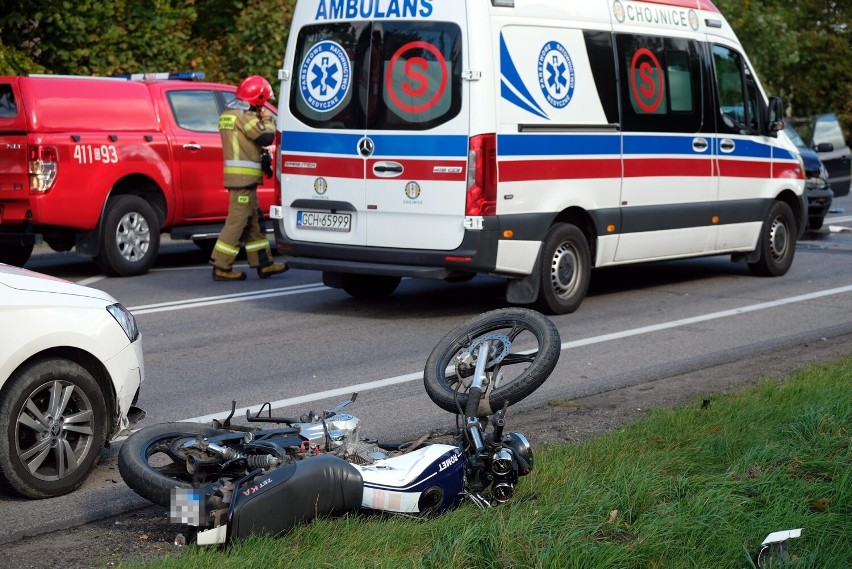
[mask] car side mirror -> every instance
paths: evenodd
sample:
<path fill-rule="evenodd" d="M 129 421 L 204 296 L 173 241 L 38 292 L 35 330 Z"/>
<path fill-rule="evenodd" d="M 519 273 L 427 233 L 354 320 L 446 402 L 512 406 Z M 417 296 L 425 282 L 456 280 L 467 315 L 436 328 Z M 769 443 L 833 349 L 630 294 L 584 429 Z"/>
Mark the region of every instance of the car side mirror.
<path fill-rule="evenodd" d="M 783 130 L 784 125 L 783 121 L 784 115 L 782 100 L 778 97 L 774 96 L 769 98 L 768 105 L 768 120 L 765 129 L 766 130 L 765 134 L 772 136 L 776 136 L 779 131 Z"/>
<path fill-rule="evenodd" d="M 829 142 L 824 142 L 816 145 L 815 148 L 816 152 L 820 153 L 824 153 L 833 152 L 834 148 L 833 144 Z"/>

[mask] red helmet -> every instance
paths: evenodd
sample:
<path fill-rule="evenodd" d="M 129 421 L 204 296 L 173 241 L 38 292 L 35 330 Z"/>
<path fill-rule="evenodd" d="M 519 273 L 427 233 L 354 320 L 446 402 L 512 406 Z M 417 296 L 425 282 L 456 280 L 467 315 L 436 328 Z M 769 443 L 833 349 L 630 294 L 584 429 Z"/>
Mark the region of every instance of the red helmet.
<path fill-rule="evenodd" d="M 273 90 L 269 82 L 261 76 L 257 75 L 253 75 L 248 77 L 242 81 L 238 87 L 235 95 L 237 99 L 244 101 L 253 106 L 261 106 L 268 100 L 274 98 Z"/>

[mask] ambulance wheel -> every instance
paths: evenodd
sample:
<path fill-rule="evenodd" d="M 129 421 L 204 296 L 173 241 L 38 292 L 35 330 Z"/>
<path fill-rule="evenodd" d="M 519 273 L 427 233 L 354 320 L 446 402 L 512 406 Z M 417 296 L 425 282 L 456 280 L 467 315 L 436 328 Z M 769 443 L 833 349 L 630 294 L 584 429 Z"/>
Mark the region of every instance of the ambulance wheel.
<path fill-rule="evenodd" d="M 797 229 L 793 213 L 788 204 L 777 200 L 769 210 L 762 227 L 758 246 L 760 255 L 759 260 L 748 265 L 751 272 L 757 276 L 781 276 L 785 274 L 792 264 L 795 252 Z"/>
<path fill-rule="evenodd" d="M 0 247 L 0 262 L 15 266 L 22 267 L 29 259 L 34 247 L 32 244 L 26 245 L 5 244 Z"/>
<path fill-rule="evenodd" d="M 540 267 L 540 291 L 536 307 L 543 312 L 551 314 L 567 314 L 577 310 L 585 297 L 589 285 L 591 270 L 591 258 L 589 244 L 583 232 L 574 225 L 566 223 L 557 223 L 551 229 L 546 238 L 542 249 Z"/>
<path fill-rule="evenodd" d="M 146 273 L 153 264 L 158 253 L 160 241 L 160 227 L 158 218 L 152 206 L 142 198 L 134 195 L 121 195 L 108 199 L 101 236 L 100 253 L 95 260 L 100 269 L 106 274 L 112 276 L 132 276 Z"/>
<path fill-rule="evenodd" d="M 387 276 L 355 274 L 347 273 L 342 275 L 342 288 L 351 296 L 358 298 L 383 298 L 391 295 L 396 289 L 401 281 L 401 277 L 393 277 Z"/>

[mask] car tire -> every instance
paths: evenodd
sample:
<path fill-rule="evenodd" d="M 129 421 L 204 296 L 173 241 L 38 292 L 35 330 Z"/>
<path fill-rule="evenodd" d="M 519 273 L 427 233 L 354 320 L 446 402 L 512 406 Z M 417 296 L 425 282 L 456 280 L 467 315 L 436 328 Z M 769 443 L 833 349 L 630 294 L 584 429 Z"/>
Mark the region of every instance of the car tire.
<path fill-rule="evenodd" d="M 368 275 L 347 273 L 342 275 L 342 288 L 351 296 L 358 298 L 373 299 L 384 298 L 391 295 L 396 289 L 401 281 L 401 277 L 396 277 L 376 275 Z"/>
<path fill-rule="evenodd" d="M 824 218 L 819 216 L 815 217 L 809 217 L 808 228 L 811 231 L 819 231 L 822 227 L 824 222 Z"/>
<path fill-rule="evenodd" d="M 152 206 L 141 197 L 133 195 L 121 195 L 108 199 L 101 235 L 100 252 L 95 260 L 100 269 L 106 274 L 112 276 L 133 276 L 146 273 L 153 264 L 158 253 L 160 241 L 160 226 L 158 218 Z"/>
<path fill-rule="evenodd" d="M 98 384 L 90 373 L 79 364 L 65 359 L 53 358 L 28 362 L 12 375 L 0 395 L 0 424 L 4 425 L 0 444 L 0 486 L 18 495 L 37 499 L 58 496 L 71 492 L 81 485 L 99 459 L 106 440 L 107 418 L 104 396 Z"/>
<path fill-rule="evenodd" d="M 761 229 L 758 245 L 759 259 L 755 262 L 747 264 L 750 270 L 755 276 L 782 276 L 789 270 L 795 254 L 797 230 L 795 219 L 792 211 L 789 205 L 777 200 L 769 209 Z"/>
<path fill-rule="evenodd" d="M 0 246 L 0 263 L 4 263 L 15 266 L 23 267 L 29 259 L 35 246 L 31 244 L 27 245 L 3 244 L 5 245 Z"/>
<path fill-rule="evenodd" d="M 590 282 L 591 266 L 591 257 L 589 244 L 583 232 L 574 225 L 566 223 L 557 223 L 550 230 L 544 242 L 541 253 L 540 271 L 541 285 L 536 305 L 539 310 L 547 314 L 567 314 L 577 310 L 585 297 Z"/>

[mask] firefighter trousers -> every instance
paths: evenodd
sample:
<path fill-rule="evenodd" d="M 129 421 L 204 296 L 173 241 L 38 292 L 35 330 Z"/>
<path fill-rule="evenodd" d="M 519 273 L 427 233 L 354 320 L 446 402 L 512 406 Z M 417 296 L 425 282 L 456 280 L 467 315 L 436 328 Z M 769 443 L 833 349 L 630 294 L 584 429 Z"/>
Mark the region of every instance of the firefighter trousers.
<path fill-rule="evenodd" d="M 270 245 L 267 237 L 260 227 L 256 186 L 244 188 L 229 188 L 229 206 L 227 219 L 220 235 L 214 247 L 209 263 L 222 270 L 231 270 L 242 245 L 244 244 L 248 261 L 250 267 L 255 268 L 264 267 L 272 263 Z"/>

